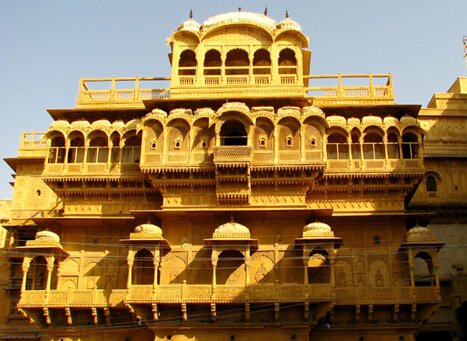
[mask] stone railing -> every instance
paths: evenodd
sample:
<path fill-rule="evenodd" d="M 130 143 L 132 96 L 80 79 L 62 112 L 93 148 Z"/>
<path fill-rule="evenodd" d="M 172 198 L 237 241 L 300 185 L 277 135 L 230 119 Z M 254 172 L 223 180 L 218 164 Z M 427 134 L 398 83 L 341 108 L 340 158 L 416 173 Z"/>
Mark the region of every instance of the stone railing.
<path fill-rule="evenodd" d="M 111 290 L 109 291 L 100 289 L 80 290 L 52 290 L 48 292 L 44 290 L 31 290 L 23 291 L 18 305 L 19 308 L 29 308 L 46 306 L 51 307 L 79 307 L 102 306 L 116 306 L 122 304 L 127 294 L 127 290 Z"/>
<path fill-rule="evenodd" d="M 253 285 L 246 288 L 242 286 L 220 285 L 213 287 L 209 285 L 196 285 L 181 284 L 159 285 L 155 288 L 151 285 L 133 285 L 130 289 L 108 290 L 97 289 L 83 290 L 52 290 L 47 293 L 45 290 L 29 290 L 22 292 L 18 308 L 65 307 L 116 306 L 125 303 L 149 303 L 153 302 L 172 303 L 190 302 L 195 303 L 205 303 L 213 301 L 219 303 L 242 302 L 246 301 L 262 303 L 271 302 L 335 302 L 339 304 L 387 304 L 436 303 L 440 301 L 439 289 L 435 287 L 408 287 L 338 288 L 332 289 L 329 284 L 312 284 L 308 285 L 296 284 L 270 284 Z"/>
<path fill-rule="evenodd" d="M 252 150 L 251 146 L 220 146 L 214 148 L 214 163 L 247 163 L 251 162 Z"/>
<path fill-rule="evenodd" d="M 394 98 L 391 74 L 339 74 L 335 75 L 319 75 L 305 76 L 305 82 L 309 82 L 309 86 L 305 88 L 305 97 L 311 97 L 335 102 L 340 101 L 348 102 L 350 100 L 364 100 L 362 101 L 374 100 L 388 102 L 393 102 Z M 366 85 L 355 85 L 362 82 L 366 82 Z M 348 85 L 347 83 L 353 84 Z"/>
<path fill-rule="evenodd" d="M 435 287 L 417 287 L 413 288 L 409 287 L 367 287 L 363 288 L 335 288 L 336 300 L 338 304 L 400 304 L 406 303 L 408 304 L 413 302 L 420 303 L 435 303 L 440 300 L 439 289 Z"/>
<path fill-rule="evenodd" d="M 88 106 L 103 106 L 144 107 L 143 102 L 145 100 L 157 99 L 170 97 L 170 89 L 163 87 L 154 87 L 153 84 L 163 81 L 170 81 L 170 78 L 164 77 L 147 77 L 119 78 L 113 77 L 111 78 L 84 78 L 80 79 L 79 92 L 77 102 L 77 107 Z"/>
<path fill-rule="evenodd" d="M 18 156 L 22 157 L 35 156 L 33 157 L 42 156 L 40 157 L 46 156 L 47 146 L 47 142 L 45 138 L 45 132 L 23 132 L 21 136 L 20 144 L 19 145 Z"/>

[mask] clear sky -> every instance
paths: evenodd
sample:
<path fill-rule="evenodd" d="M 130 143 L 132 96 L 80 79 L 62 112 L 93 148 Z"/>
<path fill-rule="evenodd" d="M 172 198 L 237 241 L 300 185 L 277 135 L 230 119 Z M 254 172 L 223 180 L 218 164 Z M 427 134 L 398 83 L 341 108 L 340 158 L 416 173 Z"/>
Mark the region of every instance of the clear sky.
<path fill-rule="evenodd" d="M 456 78 L 467 73 L 463 58 L 462 36 L 467 34 L 467 0 L 392 0 L 388 1 L 368 0 L 293 0 L 289 1 L 267 0 L 234 1 L 182 0 L 165 1 L 155 0 L 83 0 L 77 1 L 55 0 L 0 0 L 0 112 L 3 128 L 0 149 L 0 158 L 16 156 L 21 131 L 45 131 L 52 122 L 46 108 L 71 108 L 75 106 L 79 77 L 140 76 L 170 76 L 170 66 L 167 56 L 169 48 L 164 41 L 187 18 L 191 7 L 196 21 L 201 22 L 213 15 L 233 11 L 240 7 L 245 11 L 262 13 L 267 5 L 270 17 L 278 21 L 283 20 L 285 11 L 289 10 L 290 18 L 301 24 L 302 30 L 310 39 L 312 54 L 311 74 L 362 73 L 392 73 L 397 103 L 426 105 L 434 92 L 444 92 Z M 0 198 L 11 198 L 12 188 L 9 184 L 12 171 L 2 160 L 0 167 Z"/>

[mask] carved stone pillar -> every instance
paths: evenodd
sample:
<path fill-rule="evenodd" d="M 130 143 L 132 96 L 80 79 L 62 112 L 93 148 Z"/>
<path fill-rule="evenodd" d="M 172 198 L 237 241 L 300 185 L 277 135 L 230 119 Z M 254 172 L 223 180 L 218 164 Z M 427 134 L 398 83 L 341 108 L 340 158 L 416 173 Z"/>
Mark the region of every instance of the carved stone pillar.
<path fill-rule="evenodd" d="M 153 288 L 155 291 L 159 283 L 158 278 L 159 269 L 160 261 L 160 251 L 158 248 L 156 251 L 155 249 L 155 254 L 153 263 L 154 265 L 154 275 L 153 284 Z"/>
<path fill-rule="evenodd" d="M 385 162 L 386 166 L 389 166 L 389 162 L 388 145 L 388 138 L 387 133 L 386 131 L 383 138 L 384 148 L 385 158 Z"/>
<path fill-rule="evenodd" d="M 250 251 L 248 250 L 246 251 L 245 252 L 245 287 L 247 288 L 250 284 L 250 280 L 251 264 Z"/>
<path fill-rule="evenodd" d="M 212 282 L 213 292 L 217 284 L 216 273 L 217 269 L 218 255 L 218 251 L 213 250 L 211 255 L 212 271 Z"/>
<path fill-rule="evenodd" d="M 22 278 L 21 293 L 25 291 L 26 289 L 27 276 L 30 266 L 32 259 L 29 257 L 24 257 L 22 267 Z"/>
<path fill-rule="evenodd" d="M 279 126 L 275 124 L 274 129 L 273 135 L 274 141 L 274 163 L 277 163 L 279 159 Z"/>
<path fill-rule="evenodd" d="M 414 264 L 413 253 L 412 249 L 409 249 L 408 256 L 409 267 L 410 277 L 410 284 L 411 288 L 413 288 L 415 287 L 414 270 Z"/>
<path fill-rule="evenodd" d="M 130 248 L 127 260 L 128 268 L 127 287 L 127 288 L 129 291 L 132 285 L 133 263 L 134 265 L 134 251 L 131 249 Z"/>
<path fill-rule="evenodd" d="M 435 254 L 433 258 L 432 256 L 434 268 L 435 274 L 435 284 L 436 288 L 440 288 L 439 268 L 439 264 L 437 255 Z"/>
<path fill-rule="evenodd" d="M 46 284 L 45 288 L 47 292 L 50 291 L 51 287 L 51 282 L 52 274 L 54 267 L 54 265 L 55 257 L 47 257 L 47 268 L 46 266 L 47 271 L 47 275 Z"/>
<path fill-rule="evenodd" d="M 330 260 L 329 258 L 330 266 L 330 283 L 332 288 L 335 287 L 335 269 L 334 262 L 335 264 L 334 255 L 331 255 Z M 332 250 L 332 252 L 335 252 L 335 250 Z"/>
<path fill-rule="evenodd" d="M 403 159 L 404 158 L 403 156 L 403 152 L 402 145 L 403 141 L 401 137 L 399 135 L 398 139 L 399 155 L 399 159 Z"/>
<path fill-rule="evenodd" d="M 349 135 L 347 138 L 348 149 L 350 165 L 352 165 L 349 167 L 353 168 L 353 164 L 352 160 L 353 162 L 352 147 L 352 137 Z"/>

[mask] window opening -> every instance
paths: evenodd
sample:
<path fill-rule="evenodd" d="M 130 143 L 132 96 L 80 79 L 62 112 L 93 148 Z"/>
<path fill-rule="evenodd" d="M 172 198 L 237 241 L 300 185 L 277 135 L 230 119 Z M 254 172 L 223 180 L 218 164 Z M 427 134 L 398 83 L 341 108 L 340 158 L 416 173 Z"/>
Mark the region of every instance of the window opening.
<path fill-rule="evenodd" d="M 220 134 L 221 136 L 221 145 L 226 146 L 242 145 L 247 146 L 247 135 L 246 130 L 243 124 L 236 120 L 228 120 L 222 125 Z"/>

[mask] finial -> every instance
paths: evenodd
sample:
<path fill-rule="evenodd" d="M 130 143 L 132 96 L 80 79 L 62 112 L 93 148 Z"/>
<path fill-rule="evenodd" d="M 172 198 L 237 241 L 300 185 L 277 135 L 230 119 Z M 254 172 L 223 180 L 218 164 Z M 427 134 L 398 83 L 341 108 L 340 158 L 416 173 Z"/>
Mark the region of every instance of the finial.
<path fill-rule="evenodd" d="M 235 222 L 234 216 L 232 214 L 230 217 L 230 222 L 233 223 Z"/>
<path fill-rule="evenodd" d="M 189 16 L 190 19 L 193 19 L 193 13 L 192 9 L 190 9 Z"/>
<path fill-rule="evenodd" d="M 285 13 L 285 18 L 289 18 L 289 14 L 287 9 Z"/>
<path fill-rule="evenodd" d="M 238 12 L 241 12 L 242 11 L 242 7 L 238 7 Z"/>
<path fill-rule="evenodd" d="M 264 15 L 267 16 L 268 14 L 268 7 L 266 6 L 264 10 Z"/>

